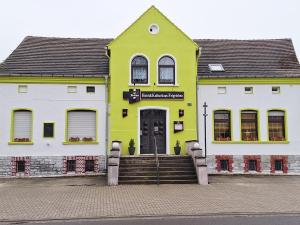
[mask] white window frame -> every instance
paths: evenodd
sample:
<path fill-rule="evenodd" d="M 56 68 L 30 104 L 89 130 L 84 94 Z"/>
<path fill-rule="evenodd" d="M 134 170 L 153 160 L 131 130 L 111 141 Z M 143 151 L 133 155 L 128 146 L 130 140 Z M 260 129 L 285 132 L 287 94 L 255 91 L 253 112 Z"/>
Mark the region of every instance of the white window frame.
<path fill-rule="evenodd" d="M 128 85 L 131 86 L 150 86 L 150 59 L 145 54 L 141 53 L 136 53 L 133 55 L 132 56 L 129 61 L 129 80 Z M 132 60 L 137 56 L 142 56 L 146 58 L 148 62 L 148 69 L 147 73 L 148 71 L 147 83 L 143 84 L 138 83 L 134 84 L 131 81 L 132 70 L 131 66 Z"/>
<path fill-rule="evenodd" d="M 160 55 L 157 60 L 156 63 L 157 72 L 156 83 L 157 86 L 179 86 L 177 80 L 177 61 L 175 57 L 171 54 L 167 53 Z M 159 61 L 162 57 L 166 57 L 165 56 L 169 57 L 173 59 L 175 64 L 174 79 L 175 79 L 174 84 L 169 84 L 159 83 Z"/>

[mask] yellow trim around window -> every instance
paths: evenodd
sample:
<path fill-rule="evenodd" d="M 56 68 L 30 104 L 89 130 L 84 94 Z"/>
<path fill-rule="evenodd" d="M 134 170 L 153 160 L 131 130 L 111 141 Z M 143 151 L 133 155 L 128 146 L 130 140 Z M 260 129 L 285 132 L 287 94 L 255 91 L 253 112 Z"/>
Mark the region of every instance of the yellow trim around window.
<path fill-rule="evenodd" d="M 288 144 L 291 142 L 287 141 L 214 141 L 211 143 L 216 144 Z"/>
<path fill-rule="evenodd" d="M 253 143 L 260 142 L 261 138 L 260 140 L 260 116 L 259 111 L 258 109 L 250 108 L 242 108 L 244 109 L 240 109 L 240 142 L 250 142 L 248 143 L 252 142 Z M 257 137 L 258 135 L 257 139 L 259 140 L 255 141 L 248 141 L 242 140 L 242 119 L 241 115 L 243 111 L 255 111 L 257 114 Z"/>
<path fill-rule="evenodd" d="M 268 141 L 273 142 L 288 142 L 288 134 L 287 117 L 287 111 L 286 109 L 276 108 L 271 108 L 273 109 L 268 109 L 267 112 L 267 133 Z M 280 111 L 284 113 L 284 122 L 285 136 L 285 140 L 283 141 L 270 141 L 269 130 L 269 118 L 268 120 L 269 112 L 271 111 Z"/>
<path fill-rule="evenodd" d="M 10 138 L 10 142 L 9 140 L 8 144 L 13 145 L 32 145 L 33 143 L 33 123 L 34 117 L 33 110 L 29 108 L 16 108 L 12 110 L 11 117 L 11 121 Z M 14 139 L 14 123 L 15 125 L 14 116 L 15 112 L 17 112 L 18 111 L 30 111 L 31 113 L 31 130 L 30 141 L 28 142 L 15 142 Z"/>
<path fill-rule="evenodd" d="M 63 142 L 64 145 L 70 145 L 90 144 L 98 144 L 98 110 L 93 108 L 70 108 L 72 109 L 67 109 L 66 112 L 65 119 L 66 117 L 65 126 L 65 140 Z M 94 111 L 96 114 L 96 134 L 95 141 L 90 141 L 82 142 L 84 141 L 76 142 L 70 142 L 68 139 L 68 112 L 70 112 L 71 111 Z"/>
<path fill-rule="evenodd" d="M 233 137 L 232 122 L 232 111 L 231 109 L 219 108 L 221 109 L 216 109 L 211 112 L 213 112 L 212 121 L 212 129 L 213 127 L 212 132 L 213 142 L 231 142 L 233 141 Z M 215 112 L 218 111 L 228 111 L 230 114 L 230 130 L 231 140 L 229 141 L 217 141 L 215 140 L 214 131 L 214 122 Z"/>

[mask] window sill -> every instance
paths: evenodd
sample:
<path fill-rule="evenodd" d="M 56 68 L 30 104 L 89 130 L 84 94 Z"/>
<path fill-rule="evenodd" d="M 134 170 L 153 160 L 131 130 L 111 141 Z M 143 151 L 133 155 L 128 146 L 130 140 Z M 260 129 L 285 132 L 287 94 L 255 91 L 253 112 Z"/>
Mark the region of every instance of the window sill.
<path fill-rule="evenodd" d="M 8 142 L 9 145 L 32 145 L 35 143 L 31 142 Z"/>
<path fill-rule="evenodd" d="M 127 85 L 133 87 L 146 86 L 151 86 L 151 84 L 150 83 L 142 84 L 134 84 L 130 83 Z"/>
<path fill-rule="evenodd" d="M 288 144 L 291 142 L 287 141 L 212 141 L 213 144 Z"/>
<path fill-rule="evenodd" d="M 85 142 L 72 142 L 64 141 L 63 144 L 66 145 L 84 145 L 95 144 L 93 145 L 98 144 L 100 143 L 96 141 L 91 141 L 87 142 L 89 141 Z"/>
<path fill-rule="evenodd" d="M 156 86 L 161 87 L 179 87 L 179 85 L 177 84 L 156 84 Z"/>

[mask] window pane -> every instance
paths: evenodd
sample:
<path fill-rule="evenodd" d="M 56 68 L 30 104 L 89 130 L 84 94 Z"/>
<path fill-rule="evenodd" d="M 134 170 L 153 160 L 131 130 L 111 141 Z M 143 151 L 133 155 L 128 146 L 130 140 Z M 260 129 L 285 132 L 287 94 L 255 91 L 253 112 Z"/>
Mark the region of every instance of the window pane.
<path fill-rule="evenodd" d="M 44 137 L 54 137 L 54 123 L 44 123 Z"/>
<path fill-rule="evenodd" d="M 275 170 L 280 171 L 282 170 L 282 160 L 275 160 Z"/>
<path fill-rule="evenodd" d="M 214 116 L 214 139 L 217 141 L 229 141 L 231 140 L 231 136 L 230 119 L 230 112 L 228 111 L 215 111 Z"/>
<path fill-rule="evenodd" d="M 68 134 L 68 141 L 74 142 L 79 141 L 95 141 L 96 139 L 96 112 L 94 111 L 83 111 L 77 110 L 79 111 L 69 111 L 68 114 L 68 130 L 67 128 Z"/>
<path fill-rule="evenodd" d="M 67 172 L 72 172 L 76 171 L 76 160 L 67 160 Z"/>
<path fill-rule="evenodd" d="M 272 141 L 284 141 L 285 139 L 285 129 L 284 112 L 282 111 L 270 111 L 268 115 L 269 131 L 269 140 Z"/>
<path fill-rule="evenodd" d="M 85 166 L 85 171 L 88 172 L 93 172 L 94 170 L 94 160 L 86 160 L 85 163 L 86 161 Z"/>
<path fill-rule="evenodd" d="M 159 69 L 160 73 L 160 82 L 163 83 L 174 83 L 174 67 L 162 67 Z"/>
<path fill-rule="evenodd" d="M 175 63 L 173 59 L 171 57 L 165 56 L 166 57 L 162 57 L 159 61 L 159 65 L 173 65 L 171 66 L 175 65 Z"/>
<path fill-rule="evenodd" d="M 13 141 L 18 142 L 27 142 L 31 141 L 32 120 L 32 112 L 27 110 L 20 110 L 14 112 L 14 132 Z"/>
<path fill-rule="evenodd" d="M 220 160 L 221 168 L 221 170 L 226 171 L 228 171 L 228 164 L 229 164 L 228 160 Z"/>
<path fill-rule="evenodd" d="M 135 83 L 147 83 L 147 67 L 138 67 L 134 66 L 136 67 L 132 67 L 132 81 Z"/>
<path fill-rule="evenodd" d="M 17 164 L 17 172 L 25 172 L 25 161 L 18 161 L 16 162 Z"/>
<path fill-rule="evenodd" d="M 241 115 L 241 122 L 242 136 L 242 140 L 247 141 L 257 141 L 258 139 L 257 119 L 257 112 L 255 111 L 243 111 Z"/>
<path fill-rule="evenodd" d="M 249 171 L 256 171 L 256 167 L 258 167 L 256 165 L 257 161 L 255 160 L 249 160 L 248 162 L 249 166 L 248 170 L 249 168 Z"/>
<path fill-rule="evenodd" d="M 135 57 L 132 61 L 132 65 L 144 65 L 144 66 L 148 64 L 147 59 L 145 57 L 141 56 L 139 56 Z"/>

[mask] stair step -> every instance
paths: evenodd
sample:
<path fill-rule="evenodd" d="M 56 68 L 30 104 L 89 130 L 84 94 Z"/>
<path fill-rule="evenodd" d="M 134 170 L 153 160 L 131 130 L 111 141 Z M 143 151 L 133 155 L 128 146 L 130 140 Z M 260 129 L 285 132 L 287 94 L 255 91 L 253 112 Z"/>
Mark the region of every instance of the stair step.
<path fill-rule="evenodd" d="M 157 184 L 157 180 L 125 180 L 127 181 L 123 180 L 118 182 L 120 183 L 119 184 L 137 185 L 149 184 L 153 184 L 155 185 Z M 159 184 L 196 184 L 198 183 L 197 179 L 193 179 L 189 180 L 160 180 Z"/>

